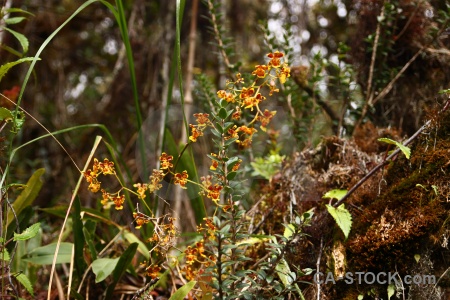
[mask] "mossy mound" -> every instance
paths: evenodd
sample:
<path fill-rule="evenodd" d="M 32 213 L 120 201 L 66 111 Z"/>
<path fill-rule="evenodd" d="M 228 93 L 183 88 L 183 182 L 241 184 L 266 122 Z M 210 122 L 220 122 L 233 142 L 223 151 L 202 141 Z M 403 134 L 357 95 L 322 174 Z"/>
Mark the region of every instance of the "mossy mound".
<path fill-rule="evenodd" d="M 377 145 L 377 137 L 385 137 L 386 131 L 368 127 L 375 135 L 359 135 L 351 140 L 345 140 L 334 137 L 325 138 L 319 146 L 299 153 L 286 165 L 280 175 L 272 183 L 267 193 L 271 199 L 276 199 L 276 215 L 287 219 L 290 206 L 300 214 L 314 207 L 315 215 L 312 226 L 307 229 L 309 237 L 299 243 L 288 260 L 291 265 L 316 269 L 318 253 L 323 252 L 319 270 L 324 273 L 335 270 L 333 248 L 337 241 L 341 241 L 345 249 L 345 265 L 339 265 L 347 272 L 398 272 L 401 276 L 410 275 L 434 275 L 436 280 L 440 279 L 438 285 L 406 286 L 404 292 L 411 299 L 446 299 L 444 294 L 449 281 L 447 276 L 442 276 L 448 267 L 450 257 L 447 244 L 450 237 L 450 113 L 446 113 L 432 123 L 412 144 L 412 154 L 409 160 L 401 154 L 380 171 L 368 179 L 346 202 L 346 208 L 352 213 L 353 223 L 349 238 L 345 240 L 340 230 L 326 211 L 325 206 L 330 201 L 322 198 L 323 194 L 332 189 L 349 189 L 386 157 L 388 149 L 383 145 Z M 366 296 L 387 298 L 387 285 L 370 284 L 348 285 L 338 281 L 336 285 L 329 286 L 321 291 L 334 299 L 346 299 L 355 295 L 355 291 Z M 276 233 L 271 226 L 268 222 L 266 232 Z M 389 138 L 398 138 L 395 132 L 389 132 Z M 361 145 L 367 152 L 361 150 Z"/>

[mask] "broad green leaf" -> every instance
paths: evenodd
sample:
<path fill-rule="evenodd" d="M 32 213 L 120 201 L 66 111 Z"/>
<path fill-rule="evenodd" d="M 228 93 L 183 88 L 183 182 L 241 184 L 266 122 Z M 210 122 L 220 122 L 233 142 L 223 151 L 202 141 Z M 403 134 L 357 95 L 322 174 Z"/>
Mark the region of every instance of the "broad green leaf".
<path fill-rule="evenodd" d="M 335 190 L 331 190 L 324 194 L 323 198 L 335 199 L 340 200 L 346 195 L 348 191 L 347 190 L 333 189 Z"/>
<path fill-rule="evenodd" d="M 148 260 L 150 257 L 149 251 L 145 244 L 134 234 L 131 232 L 127 230 L 124 231 L 124 236 L 127 241 L 131 243 L 138 243 L 138 252 L 140 253 Z"/>
<path fill-rule="evenodd" d="M 31 61 L 35 58 L 29 57 L 25 57 L 13 62 L 10 62 L 0 66 L 0 81 L 12 67 L 21 63 L 29 61 Z"/>
<path fill-rule="evenodd" d="M 95 282 L 98 283 L 106 279 L 114 270 L 115 269 L 120 258 L 119 257 L 117 258 L 100 258 L 94 261 L 93 261 L 91 266 L 93 272 L 96 276 Z"/>
<path fill-rule="evenodd" d="M 378 141 L 384 142 L 386 143 L 395 145 L 400 148 L 400 149 L 408 160 L 409 158 L 410 160 L 411 150 L 409 147 L 405 146 L 402 144 L 398 142 L 388 138 L 379 138 Z"/>
<path fill-rule="evenodd" d="M 332 206 L 327 204 L 326 207 L 328 211 L 332 216 L 345 235 L 345 238 L 348 238 L 349 233 L 351 229 L 352 223 L 352 218 L 350 212 L 345 208 L 344 204 L 342 204 L 338 207 L 336 208 Z"/>
<path fill-rule="evenodd" d="M 391 297 L 395 294 L 395 285 L 393 284 L 389 284 L 387 288 L 388 298 L 388 300 L 392 298 Z"/>
<path fill-rule="evenodd" d="M 14 241 L 23 240 L 27 240 L 32 238 L 38 234 L 40 227 L 40 223 L 37 223 L 32 225 L 26 229 L 21 233 L 20 234 L 14 233 L 14 237 L 13 239 Z"/>
<path fill-rule="evenodd" d="M 14 277 L 20 282 L 20 284 L 28 291 L 29 295 L 30 293 L 33 297 L 34 293 L 33 288 L 31 283 L 29 279 L 24 273 L 21 273 Z"/>
<path fill-rule="evenodd" d="M 13 203 L 12 205 L 15 212 L 17 216 L 19 215 L 24 208 L 30 206 L 33 202 L 37 196 L 41 188 L 43 183 L 41 177 L 44 173 L 46 169 L 42 168 L 37 170 L 30 178 L 27 183 L 25 188 Z M 14 216 L 13 212 L 9 209 L 7 217 L 7 226 L 14 220 Z"/>
<path fill-rule="evenodd" d="M 3 107 L 0 107 L 0 121 L 4 120 L 9 121 L 13 119 L 13 115 L 10 110 L 7 109 Z"/>
<path fill-rule="evenodd" d="M 25 256 L 21 259 L 28 262 L 39 265 L 51 265 L 53 261 L 54 255 L 56 251 L 56 242 L 48 245 L 36 248 L 31 251 Z M 72 259 L 72 253 L 73 245 L 72 243 L 62 242 L 60 246 L 56 262 L 57 264 L 62 263 L 70 263 Z"/>
<path fill-rule="evenodd" d="M 194 287 L 197 282 L 195 281 L 191 281 L 187 283 L 179 289 L 171 296 L 169 300 L 183 300 L 187 295 Z"/>
<path fill-rule="evenodd" d="M 415 254 L 414 257 L 415 261 L 418 263 L 419 263 L 421 256 L 419 254 Z"/>
<path fill-rule="evenodd" d="M 27 38 L 22 34 L 15 31 L 9 28 L 5 27 L 4 29 L 9 32 L 18 40 L 22 47 L 24 53 L 28 52 L 29 43 Z"/>

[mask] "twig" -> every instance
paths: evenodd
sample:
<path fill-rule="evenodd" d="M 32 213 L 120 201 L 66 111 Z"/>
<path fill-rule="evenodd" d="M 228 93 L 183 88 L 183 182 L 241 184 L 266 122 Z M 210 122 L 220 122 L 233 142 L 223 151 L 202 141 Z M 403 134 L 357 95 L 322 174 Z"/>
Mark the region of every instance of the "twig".
<path fill-rule="evenodd" d="M 321 237 L 320 248 L 320 250 L 318 258 L 316 264 L 317 272 L 321 271 L 320 270 L 320 264 L 323 248 L 323 237 Z M 317 300 L 320 300 L 321 288 L 321 286 L 319 280 L 317 280 Z"/>
<path fill-rule="evenodd" d="M 372 89 L 373 76 L 374 70 L 374 66 L 375 64 L 378 45 L 379 38 L 381 29 L 381 21 L 379 21 L 377 25 L 373 47 L 370 66 L 369 71 L 369 76 L 367 84 L 367 92 L 366 107 L 365 107 L 367 111 L 367 105 L 370 104 L 373 96 Z M 384 3 L 379 17 L 380 19 L 384 19 L 385 7 Z"/>

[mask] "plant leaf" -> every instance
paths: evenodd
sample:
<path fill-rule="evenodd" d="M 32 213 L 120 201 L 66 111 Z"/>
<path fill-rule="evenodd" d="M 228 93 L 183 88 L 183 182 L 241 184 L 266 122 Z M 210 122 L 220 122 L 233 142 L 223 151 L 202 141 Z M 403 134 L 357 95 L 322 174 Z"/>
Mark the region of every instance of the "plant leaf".
<path fill-rule="evenodd" d="M 22 58 L 13 62 L 10 62 L 0 66 L 0 82 L 1 80 L 11 68 L 18 64 L 29 61 L 31 61 L 35 58 L 29 57 L 25 57 L 27 58 Z"/>
<path fill-rule="evenodd" d="M 12 115 L 11 111 L 3 107 L 0 107 L 0 121 L 3 120 L 9 121 L 13 119 L 13 115 Z"/>
<path fill-rule="evenodd" d="M 28 262 L 39 265 L 52 265 L 54 255 L 56 250 L 56 242 L 48 245 L 36 248 L 31 251 L 25 256 L 21 259 Z M 60 246 L 57 258 L 56 263 L 70 263 L 72 258 L 72 253 L 73 243 L 62 242 Z"/>
<path fill-rule="evenodd" d="M 25 274 L 21 273 L 14 277 L 20 282 L 20 283 L 28 292 L 30 294 L 33 296 L 34 296 L 34 293 L 32 285 L 29 279 Z"/>
<path fill-rule="evenodd" d="M 395 294 L 395 285 L 393 284 L 389 284 L 387 288 L 388 298 L 388 300 Z"/>
<path fill-rule="evenodd" d="M 196 281 L 191 281 L 187 283 L 179 289 L 171 296 L 169 300 L 183 300 L 191 290 L 192 290 L 196 283 Z"/>
<path fill-rule="evenodd" d="M 22 34 L 11 29 L 6 27 L 4 27 L 5 30 L 9 32 L 18 40 L 22 47 L 24 53 L 28 52 L 29 43 L 27 38 Z"/>
<path fill-rule="evenodd" d="M 96 276 L 95 282 L 98 283 L 106 279 L 114 270 L 115 269 L 120 258 L 119 257 L 117 258 L 100 258 L 94 261 L 93 261 L 91 266 L 93 272 Z"/>
<path fill-rule="evenodd" d="M 403 153 L 407 159 L 410 159 L 411 150 L 409 147 L 405 146 L 402 144 L 398 142 L 388 138 L 379 138 L 378 141 L 384 142 L 389 144 L 393 144 L 400 148 L 400 149 Z"/>
<path fill-rule="evenodd" d="M 38 234 L 40 227 L 40 223 L 37 223 L 32 225 L 26 229 L 21 233 L 20 234 L 14 233 L 14 237 L 13 239 L 14 241 L 23 240 L 27 240 L 32 238 Z"/>
<path fill-rule="evenodd" d="M 8 250 L 6 248 L 2 248 L 2 250 L 0 252 L 0 260 L 7 261 L 11 260 L 10 259 L 10 256 Z"/>
<path fill-rule="evenodd" d="M 23 209 L 31 205 L 38 194 L 43 184 L 43 183 L 40 177 L 44 174 L 45 170 L 46 169 L 42 168 L 37 170 L 30 178 L 27 183 L 25 188 L 17 198 L 12 205 L 15 212 L 17 216 L 20 214 Z M 7 219 L 7 227 L 14 220 L 14 216 L 13 212 L 9 209 Z"/>
<path fill-rule="evenodd" d="M 136 235 L 131 232 L 127 230 L 124 230 L 124 238 L 130 243 L 138 243 L 138 247 L 137 249 L 139 253 L 140 253 L 148 260 L 150 257 L 149 251 L 147 247 Z"/>
<path fill-rule="evenodd" d="M 21 22 L 26 18 L 24 17 L 11 17 L 13 18 L 9 18 L 5 20 L 5 23 L 9 25 L 16 24 L 20 23 Z"/>
<path fill-rule="evenodd" d="M 347 190 L 333 189 L 335 190 L 331 190 L 324 194 L 323 198 L 335 199 L 340 200 L 346 195 L 348 191 Z"/>
<path fill-rule="evenodd" d="M 342 204 L 338 207 L 336 208 L 332 206 L 327 204 L 326 207 L 328 211 L 332 216 L 335 220 L 339 227 L 340 227 L 344 234 L 346 239 L 347 239 L 352 225 L 352 218 L 350 212 L 345 208 L 344 204 Z"/>

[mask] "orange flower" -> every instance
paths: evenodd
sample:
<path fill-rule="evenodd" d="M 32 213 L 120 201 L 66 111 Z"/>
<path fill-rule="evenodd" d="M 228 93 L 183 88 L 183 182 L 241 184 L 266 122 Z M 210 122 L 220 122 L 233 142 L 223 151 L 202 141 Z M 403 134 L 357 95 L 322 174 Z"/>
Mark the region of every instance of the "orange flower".
<path fill-rule="evenodd" d="M 243 87 L 240 95 L 240 99 L 244 99 L 250 97 L 252 97 L 254 93 L 255 92 L 253 87 L 247 88 Z"/>
<path fill-rule="evenodd" d="M 122 210 L 123 208 L 123 204 L 125 200 L 125 196 L 123 195 L 119 195 L 115 197 L 112 197 L 112 201 L 113 201 L 115 205 L 115 209 L 118 210 Z"/>
<path fill-rule="evenodd" d="M 137 188 L 137 191 L 139 199 L 144 200 L 146 196 L 145 193 L 148 187 L 148 184 L 144 184 L 139 183 L 132 185 Z"/>
<path fill-rule="evenodd" d="M 267 56 L 272 59 L 268 62 L 269 67 L 277 68 L 280 67 L 281 63 L 281 62 L 280 58 L 284 56 L 284 54 L 278 51 L 273 52 L 275 53 L 269 53 Z"/>
<path fill-rule="evenodd" d="M 190 266 L 185 266 L 183 269 L 183 270 L 185 274 L 186 279 L 190 281 L 195 279 L 196 278 L 196 274 L 195 273 Z"/>
<path fill-rule="evenodd" d="M 195 261 L 197 257 L 197 249 L 190 246 L 189 246 L 185 249 L 184 253 L 185 252 L 186 263 L 189 265 L 192 265 Z"/>
<path fill-rule="evenodd" d="M 257 65 L 252 73 L 252 75 L 255 75 L 260 78 L 265 78 L 267 74 L 266 72 L 268 69 L 269 68 L 265 65 Z"/>
<path fill-rule="evenodd" d="M 253 110 L 253 107 L 258 105 L 261 101 L 267 99 L 259 93 L 254 97 L 248 97 L 243 100 L 241 106 L 244 106 L 245 109 L 250 108 Z"/>
<path fill-rule="evenodd" d="M 99 163 L 99 168 L 104 175 L 113 174 L 115 174 L 114 166 L 114 162 L 109 161 L 107 158 L 105 158 L 103 163 Z"/>
<path fill-rule="evenodd" d="M 215 160 L 212 160 L 212 163 L 210 167 L 210 170 L 216 170 L 219 164 L 219 162 Z M 213 153 L 211 153 L 211 156 L 217 157 L 217 154 Z"/>
<path fill-rule="evenodd" d="M 216 184 L 213 186 L 209 186 L 208 188 L 208 192 L 207 197 L 211 199 L 215 202 L 218 202 L 220 199 L 220 193 L 222 189 L 222 186 Z"/>
<path fill-rule="evenodd" d="M 284 84 L 286 81 L 289 76 L 290 78 L 290 69 L 288 65 L 287 64 L 283 64 L 279 71 L 277 69 L 277 75 L 280 81 L 280 83 Z"/>
<path fill-rule="evenodd" d="M 237 127 L 235 124 L 233 127 L 229 128 L 227 132 L 229 136 L 225 137 L 226 140 L 233 138 L 238 138 L 238 134 Z"/>
<path fill-rule="evenodd" d="M 110 194 L 108 193 L 103 189 L 101 190 L 102 194 L 102 197 L 101 204 L 105 206 L 107 203 L 111 198 Z"/>
<path fill-rule="evenodd" d="M 232 167 L 232 171 L 237 171 L 239 169 L 241 162 L 242 164 L 242 159 L 239 159 L 237 163 Z"/>
<path fill-rule="evenodd" d="M 264 115 L 260 115 L 256 118 L 261 122 L 261 129 L 264 131 L 266 131 L 266 127 L 269 123 L 273 117 L 276 113 L 276 111 L 268 111 L 266 108 L 263 114 Z"/>
<path fill-rule="evenodd" d="M 88 171 L 83 172 L 83 175 L 88 183 L 89 183 L 88 189 L 92 192 L 95 193 L 99 191 L 100 187 L 100 183 L 97 178 L 99 174 L 89 169 Z"/>
<path fill-rule="evenodd" d="M 203 127 L 209 124 L 210 122 L 209 118 L 209 114 L 205 113 L 197 113 L 193 115 L 195 117 L 199 127 Z"/>
<path fill-rule="evenodd" d="M 164 169 L 168 169 L 174 166 L 173 165 L 171 162 L 173 160 L 173 156 L 169 155 L 164 152 L 163 152 L 160 157 L 161 166 L 160 168 L 164 170 Z"/>
<path fill-rule="evenodd" d="M 160 183 L 164 177 L 164 172 L 160 170 L 153 169 L 153 173 L 152 174 L 149 178 L 150 179 L 150 183 L 148 184 L 148 188 L 150 192 L 151 193 L 160 189 L 162 186 Z"/>
<path fill-rule="evenodd" d="M 229 103 L 234 103 L 235 101 L 235 96 L 231 93 L 224 90 L 219 90 L 217 93 L 218 97 L 225 100 Z"/>
<path fill-rule="evenodd" d="M 241 115 L 242 113 L 239 106 L 236 106 L 236 110 L 232 115 L 232 119 L 236 120 L 240 120 L 241 119 Z"/>
<path fill-rule="evenodd" d="M 236 130 L 242 132 L 243 132 L 243 133 L 251 136 L 258 131 L 256 129 L 252 127 L 248 127 L 244 125 L 242 126 L 241 126 Z"/>
<path fill-rule="evenodd" d="M 147 216 L 139 212 L 133 212 L 133 217 L 135 221 L 136 225 L 135 228 L 138 229 L 142 227 L 142 225 L 146 224 L 150 222 L 150 218 Z"/>
<path fill-rule="evenodd" d="M 156 265 L 151 265 L 146 268 L 147 274 L 147 275 L 153 279 L 154 279 L 158 278 L 159 274 L 160 270 L 161 272 L 161 267 L 160 267 Z"/>
<path fill-rule="evenodd" d="M 193 141 L 191 142 L 196 142 L 198 137 L 203 136 L 203 131 L 197 129 L 194 125 L 190 124 L 189 125 L 192 130 L 192 133 L 190 137 L 189 135 L 189 140 Z"/>
<path fill-rule="evenodd" d="M 186 189 L 186 186 L 185 186 L 187 182 L 188 175 L 186 170 L 185 170 L 181 173 L 177 173 L 173 176 L 175 177 L 174 182 L 175 185 L 180 185 L 181 188 Z"/>
<path fill-rule="evenodd" d="M 274 80 L 273 80 L 271 81 L 270 82 L 269 87 L 270 89 L 269 96 L 272 96 L 274 92 L 279 92 L 279 89 L 277 88 Z"/>

